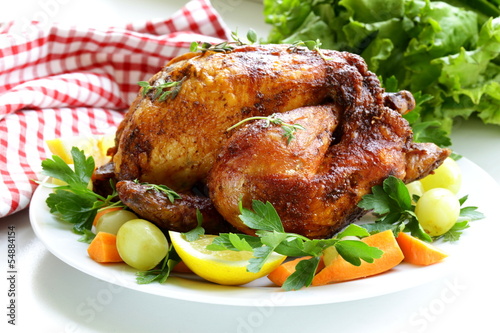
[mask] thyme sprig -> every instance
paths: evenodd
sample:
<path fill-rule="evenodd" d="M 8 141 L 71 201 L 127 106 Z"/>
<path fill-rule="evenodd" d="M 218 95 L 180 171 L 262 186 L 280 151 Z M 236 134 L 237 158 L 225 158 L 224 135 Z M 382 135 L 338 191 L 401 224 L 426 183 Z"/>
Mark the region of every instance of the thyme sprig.
<path fill-rule="evenodd" d="M 161 79 L 157 80 L 153 86 L 147 81 L 139 81 L 138 85 L 143 88 L 142 92 L 142 96 L 146 96 L 149 92 L 153 90 L 154 92 L 153 97 L 152 95 L 152 100 L 165 101 L 169 98 L 174 99 L 180 91 L 182 83 L 185 79 L 185 77 L 179 81 L 165 81 L 165 79 Z"/>
<path fill-rule="evenodd" d="M 232 31 L 231 36 L 238 46 L 239 45 L 250 45 L 254 44 L 258 41 L 258 37 L 256 33 L 253 29 L 249 29 L 249 30 L 246 35 L 246 40 L 244 40 L 239 36 L 237 31 Z"/>
<path fill-rule="evenodd" d="M 203 52 L 210 51 L 217 52 L 221 52 L 225 53 L 234 50 L 234 47 L 231 42 L 225 41 L 217 44 L 212 44 L 208 42 L 192 42 L 190 46 L 190 51 L 192 52 L 196 52 L 200 51 Z"/>
<path fill-rule="evenodd" d="M 244 119 L 228 128 L 227 131 L 229 131 L 249 121 L 258 120 L 264 120 L 265 122 L 264 127 L 268 127 L 272 124 L 281 126 L 283 130 L 283 135 L 286 139 L 288 144 L 295 138 L 295 134 L 297 130 L 306 130 L 303 126 L 299 124 L 294 124 L 286 123 L 283 119 L 279 118 L 277 114 L 273 114 L 269 116 L 257 116 L 251 117 Z"/>
<path fill-rule="evenodd" d="M 176 192 L 170 188 L 168 186 L 164 185 L 153 184 L 145 182 L 140 182 L 136 179 L 134 182 L 141 185 L 144 185 L 146 190 L 150 190 L 159 192 L 165 194 L 168 198 L 171 203 L 173 203 L 177 199 L 182 199 L 182 197 Z"/>
<path fill-rule="evenodd" d="M 321 45 L 322 45 L 321 41 L 319 39 L 315 40 L 299 41 L 293 43 L 288 49 L 293 53 L 297 52 L 301 47 L 305 47 L 310 50 L 318 52 L 318 53 L 322 59 L 326 61 L 331 60 L 333 59 L 331 58 L 327 58 L 323 53 L 321 49 Z"/>
<path fill-rule="evenodd" d="M 246 40 L 239 36 L 237 31 L 234 31 L 230 34 L 234 41 L 225 41 L 217 44 L 213 44 L 206 42 L 197 42 L 195 41 L 191 43 L 190 48 L 190 52 L 205 52 L 209 51 L 226 53 L 234 50 L 235 46 L 250 45 L 256 43 L 258 39 L 256 32 L 252 28 L 246 33 Z"/>

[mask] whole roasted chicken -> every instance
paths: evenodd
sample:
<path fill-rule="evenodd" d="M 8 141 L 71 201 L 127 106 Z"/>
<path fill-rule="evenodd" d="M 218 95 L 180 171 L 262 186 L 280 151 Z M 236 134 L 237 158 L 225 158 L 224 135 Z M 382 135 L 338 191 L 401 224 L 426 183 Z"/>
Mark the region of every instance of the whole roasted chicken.
<path fill-rule="evenodd" d="M 450 151 L 428 143 L 413 143 L 412 130 L 402 115 L 414 107 L 414 100 L 409 92 L 385 93 L 375 74 L 369 72 L 363 59 L 351 53 L 306 48 L 295 45 L 273 45 L 251 46 L 243 45 L 224 49 L 210 48 L 175 58 L 145 84 L 119 127 L 111 166 L 121 200 L 140 215 L 166 229 L 186 231 L 197 225 L 196 210 L 201 211 L 207 232 L 217 232 L 235 228 L 246 233 L 253 233 L 239 219 L 239 202 L 250 208 L 252 200 L 268 201 L 273 204 L 282 220 L 285 230 L 314 238 L 327 238 L 364 213 L 356 206 L 364 195 L 390 175 L 409 182 L 427 175 L 449 155 Z M 179 193 L 181 197 L 175 200 L 143 183 L 162 184 Z"/>

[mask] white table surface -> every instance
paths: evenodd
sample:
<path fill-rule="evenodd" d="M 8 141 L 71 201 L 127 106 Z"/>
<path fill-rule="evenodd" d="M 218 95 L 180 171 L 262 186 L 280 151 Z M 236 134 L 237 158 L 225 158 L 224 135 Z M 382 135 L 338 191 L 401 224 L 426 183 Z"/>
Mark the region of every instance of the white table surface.
<path fill-rule="evenodd" d="M 485 234 L 481 250 L 473 249 L 475 253 L 483 254 L 463 262 L 463 266 L 441 278 L 416 288 L 368 299 L 337 304 L 300 307 L 277 307 L 265 308 L 252 306 L 232 307 L 182 301 L 151 295 L 112 285 L 78 271 L 53 256 L 35 236 L 29 222 L 27 210 L 0 220 L 0 266 L 4 275 L 0 279 L 0 332 L 222 332 L 300 332 L 304 331 L 409 333 L 420 332 L 500 332 L 498 321 L 500 290 L 495 268 L 498 257 L 497 237 L 499 228 Z M 167 17 L 187 1 L 148 0 L 144 1 L 116 0 L 97 1 L 57 0 L 30 0 L 13 2 L 3 1 L 0 5 L 0 20 L 19 19 L 31 19 L 44 10 L 51 21 L 97 26 L 105 26 L 158 17 Z M 483 125 L 476 120 L 458 122 L 453 131 L 453 148 L 489 173 L 500 184 L 500 127 Z M 262 5 L 256 2 L 240 0 L 222 0 L 213 2 L 230 27 L 244 32 L 251 26 L 263 37 L 268 28 L 263 22 L 261 11 Z M 18 271 L 17 292 L 17 326 L 7 325 L 7 289 L 6 277 L 7 226 L 16 226 Z M 500 200 L 500 194 L 493 192 Z"/>

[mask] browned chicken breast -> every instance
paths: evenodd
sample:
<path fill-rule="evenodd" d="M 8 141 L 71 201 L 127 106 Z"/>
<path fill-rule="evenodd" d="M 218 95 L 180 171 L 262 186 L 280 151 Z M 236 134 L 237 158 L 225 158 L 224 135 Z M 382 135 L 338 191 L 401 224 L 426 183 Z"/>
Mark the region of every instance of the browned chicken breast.
<path fill-rule="evenodd" d="M 238 200 L 248 207 L 253 199 L 269 201 L 275 206 L 284 223 L 285 230 L 316 238 L 329 237 L 360 214 L 357 204 L 363 195 L 390 175 L 409 181 L 425 176 L 441 163 L 450 153 L 431 144 L 413 144 L 411 128 L 401 115 L 414 107 L 413 97 L 407 92 L 386 94 L 375 75 L 367 70 L 366 65 L 360 57 L 349 53 L 324 50 L 320 51 L 286 45 L 264 45 L 260 46 L 240 46 L 229 52 L 210 51 L 186 54 L 171 61 L 148 82 L 152 88 L 143 88 L 119 127 L 113 160 L 116 180 L 133 180 L 166 185 L 183 194 L 173 205 L 142 190 L 141 185 L 128 183 L 117 186 L 121 199 L 144 218 L 149 218 L 165 228 L 182 231 L 194 224 L 186 220 L 202 202 L 208 220 L 226 220 L 243 232 L 251 232 L 238 219 Z M 248 117 L 273 115 L 286 123 L 301 125 L 292 138 L 284 138 L 283 127 L 259 120 L 228 130 L 231 126 Z M 208 199 L 186 199 L 201 196 L 208 185 Z M 219 216 L 209 206 L 213 203 Z M 194 194 L 193 187 L 203 190 Z"/>
<path fill-rule="evenodd" d="M 447 151 L 439 149 L 421 151 L 418 147 L 424 148 L 429 145 L 416 145 L 411 142 L 411 131 L 406 121 L 393 110 L 382 106 L 370 108 L 343 109 L 336 106 L 327 105 L 299 108 L 279 115 L 286 123 L 299 124 L 305 129 L 297 131 L 295 136 L 288 144 L 280 126 L 268 126 L 263 120 L 250 124 L 234 133 L 227 143 L 211 171 L 208 183 L 211 198 L 220 214 L 235 227 L 248 234 L 253 232 L 239 220 L 239 200 L 243 202 L 243 207 L 251 207 L 251 200 L 270 201 L 279 213 L 286 231 L 301 234 L 311 238 L 322 238 L 329 237 L 347 224 L 356 220 L 364 212 L 356 206 L 364 195 L 370 193 L 371 187 L 382 183 L 385 178 L 392 175 L 409 182 L 429 173 L 448 155 Z M 415 153 L 426 157 L 414 159 Z"/>

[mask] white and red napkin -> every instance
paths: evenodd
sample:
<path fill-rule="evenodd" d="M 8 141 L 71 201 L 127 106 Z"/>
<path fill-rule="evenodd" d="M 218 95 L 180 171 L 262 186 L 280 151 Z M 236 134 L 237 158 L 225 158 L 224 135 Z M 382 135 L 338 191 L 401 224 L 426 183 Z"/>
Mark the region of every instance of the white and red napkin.
<path fill-rule="evenodd" d="M 137 82 L 149 79 L 156 72 L 170 59 L 186 51 L 192 41 L 218 42 L 228 39 L 230 35 L 221 18 L 207 0 L 193 0 L 167 20 L 148 21 L 141 24 L 129 24 L 124 27 L 114 27 L 106 30 L 88 29 L 55 25 L 45 28 L 35 23 L 30 28 L 30 34 L 21 35 L 16 32 L 16 22 L 0 23 L 0 218 L 27 208 L 36 185 L 32 180 L 38 178 L 41 160 L 50 155 L 44 140 L 53 138 L 106 133 L 109 128 L 117 126 L 126 110 L 139 91 Z"/>

